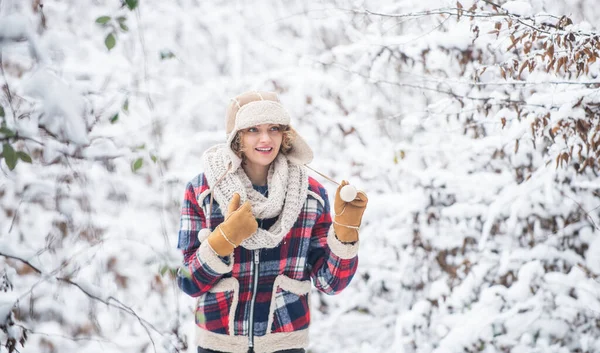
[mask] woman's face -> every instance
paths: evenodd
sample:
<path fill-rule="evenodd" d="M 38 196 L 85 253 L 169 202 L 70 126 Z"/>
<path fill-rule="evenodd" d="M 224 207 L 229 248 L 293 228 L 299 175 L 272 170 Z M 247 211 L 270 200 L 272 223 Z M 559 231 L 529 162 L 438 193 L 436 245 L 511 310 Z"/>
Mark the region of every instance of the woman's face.
<path fill-rule="evenodd" d="M 243 151 L 246 157 L 246 163 L 255 166 L 267 167 L 273 162 L 279 152 L 283 137 L 283 133 L 280 125 L 274 124 L 261 124 L 244 130 L 241 139 Z"/>

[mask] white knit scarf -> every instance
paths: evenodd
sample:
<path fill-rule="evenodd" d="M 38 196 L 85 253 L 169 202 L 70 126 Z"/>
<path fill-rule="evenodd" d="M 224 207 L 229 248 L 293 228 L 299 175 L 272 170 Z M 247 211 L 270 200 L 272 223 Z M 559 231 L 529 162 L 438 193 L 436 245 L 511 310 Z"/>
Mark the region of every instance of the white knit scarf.
<path fill-rule="evenodd" d="M 254 216 L 258 219 L 267 219 L 279 216 L 275 223 L 267 230 L 259 228 L 255 233 L 241 243 L 244 248 L 252 250 L 262 248 L 272 248 L 277 246 L 287 234 L 296 222 L 307 197 L 308 189 L 308 177 L 305 167 L 290 163 L 284 154 L 280 152 L 269 168 L 267 179 L 268 191 L 268 198 L 254 189 L 250 180 L 238 161 L 232 161 L 234 157 L 225 144 L 219 144 L 206 151 L 203 156 L 203 161 L 207 180 L 215 199 L 219 204 L 224 216 L 227 217 L 228 206 L 235 192 L 240 193 L 240 202 L 250 201 Z M 232 168 L 228 171 L 231 164 Z M 223 178 L 217 183 L 222 176 Z"/>

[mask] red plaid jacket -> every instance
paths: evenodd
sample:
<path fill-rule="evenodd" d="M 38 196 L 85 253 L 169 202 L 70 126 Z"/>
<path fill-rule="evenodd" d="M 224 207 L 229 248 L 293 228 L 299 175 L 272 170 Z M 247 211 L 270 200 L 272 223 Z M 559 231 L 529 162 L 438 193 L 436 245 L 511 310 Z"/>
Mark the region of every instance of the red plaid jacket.
<path fill-rule="evenodd" d="M 319 291 L 329 294 L 337 294 L 349 284 L 357 268 L 358 260 L 357 256 L 358 244 L 342 244 L 336 237 L 331 226 L 330 206 L 326 190 L 314 178 L 309 178 L 309 192 L 302 210 L 294 226 L 278 246 L 270 249 L 249 250 L 238 246 L 232 255 L 224 258 L 217 255 L 203 239 L 224 220 L 219 204 L 213 201 L 210 226 L 207 230 L 206 216 L 211 197 L 206 179 L 202 173 L 187 184 L 182 209 L 178 245 L 184 256 L 183 266 L 178 271 L 177 280 L 179 287 L 187 294 L 198 299 L 195 315 L 198 345 L 204 348 L 227 352 L 247 352 L 250 346 L 257 353 L 304 347 L 308 344 L 309 309 L 311 281 Z"/>

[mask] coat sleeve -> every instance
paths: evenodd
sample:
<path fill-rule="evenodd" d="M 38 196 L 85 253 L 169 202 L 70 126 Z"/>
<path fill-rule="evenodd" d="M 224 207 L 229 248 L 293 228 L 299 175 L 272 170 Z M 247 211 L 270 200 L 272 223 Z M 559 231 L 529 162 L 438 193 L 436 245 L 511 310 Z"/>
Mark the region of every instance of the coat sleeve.
<path fill-rule="evenodd" d="M 323 187 L 319 187 L 319 193 L 322 199 L 323 203 L 318 203 L 316 215 L 317 219 L 312 231 L 308 261 L 311 268 L 311 277 L 316 288 L 320 291 L 330 295 L 337 294 L 349 285 L 357 269 L 358 263 L 358 242 L 351 244 L 346 244 L 339 241 L 335 235 L 334 229 L 331 225 L 330 205 L 327 193 Z"/>
<path fill-rule="evenodd" d="M 187 184 L 181 209 L 180 228 L 178 238 L 178 247 L 183 253 L 183 263 L 177 271 L 177 282 L 182 291 L 193 297 L 199 296 L 210 290 L 221 277 L 231 272 L 233 264 L 231 256 L 220 258 L 205 239 L 211 231 L 207 227 L 205 215 L 198 203 L 196 195 L 204 178 L 200 176 Z"/>

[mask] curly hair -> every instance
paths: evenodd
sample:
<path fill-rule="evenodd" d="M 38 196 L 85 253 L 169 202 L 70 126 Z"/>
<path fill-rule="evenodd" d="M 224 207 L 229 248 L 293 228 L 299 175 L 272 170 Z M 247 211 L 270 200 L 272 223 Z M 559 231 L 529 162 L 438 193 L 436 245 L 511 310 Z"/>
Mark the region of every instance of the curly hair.
<path fill-rule="evenodd" d="M 290 152 L 292 148 L 292 144 L 295 138 L 295 131 L 288 125 L 280 125 L 280 128 L 283 134 L 282 143 L 281 142 L 280 153 L 286 154 Z M 243 130 L 239 130 L 232 141 L 230 146 L 233 152 L 240 158 L 244 161 L 247 159 L 244 153 L 244 147 L 242 143 L 242 136 L 244 132 Z"/>

